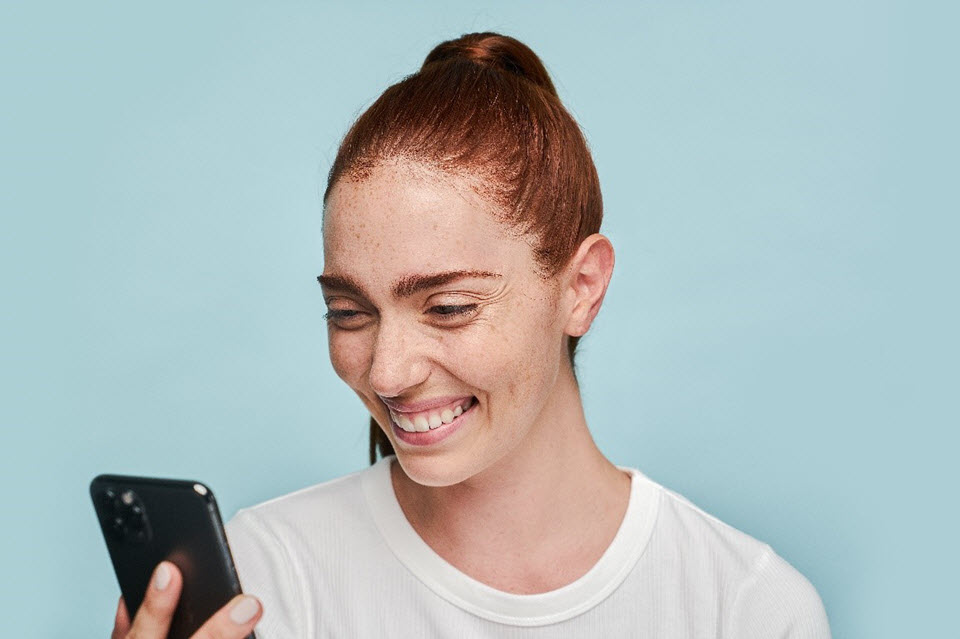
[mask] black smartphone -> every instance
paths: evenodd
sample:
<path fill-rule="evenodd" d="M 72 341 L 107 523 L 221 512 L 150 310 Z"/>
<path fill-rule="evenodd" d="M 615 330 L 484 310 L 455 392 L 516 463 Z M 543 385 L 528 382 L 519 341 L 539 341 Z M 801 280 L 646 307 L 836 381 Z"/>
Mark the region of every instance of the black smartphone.
<path fill-rule="evenodd" d="M 90 484 L 90 492 L 111 560 L 131 619 L 135 616 L 143 600 L 154 569 L 163 560 L 172 561 L 179 569 L 183 578 L 183 586 L 167 639 L 187 639 L 212 615 L 242 590 L 228 545 L 218 507 L 212 491 L 202 482 L 106 474 L 95 477 Z"/>

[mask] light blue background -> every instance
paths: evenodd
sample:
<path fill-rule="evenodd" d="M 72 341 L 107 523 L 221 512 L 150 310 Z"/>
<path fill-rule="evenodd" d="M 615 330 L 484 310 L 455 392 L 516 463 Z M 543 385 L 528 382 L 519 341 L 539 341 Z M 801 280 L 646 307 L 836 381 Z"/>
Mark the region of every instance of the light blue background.
<path fill-rule="evenodd" d="M 769 543 L 819 588 L 837 637 L 942 637 L 956 627 L 957 445 L 957 171 L 956 16 L 917 2 L 698 2 L 652 3 L 363 3 L 349 7 L 316 2 L 6 3 L 0 9 L 0 209 L 2 213 L 2 460 L 2 626 L 9 637 L 107 637 L 118 592 L 86 492 L 91 476 L 106 471 L 201 478 L 215 488 L 226 517 L 238 508 L 366 465 L 366 422 L 364 408 L 329 366 L 321 296 L 314 278 L 321 270 L 320 193 L 339 138 L 356 115 L 388 85 L 415 70 L 433 44 L 464 32 L 493 29 L 519 37 L 541 55 L 591 143 L 604 190 L 607 232 L 619 252 L 616 272 L 604 307 L 579 356 L 587 415 L 600 446 L 616 464 L 634 465 L 727 522 Z"/>

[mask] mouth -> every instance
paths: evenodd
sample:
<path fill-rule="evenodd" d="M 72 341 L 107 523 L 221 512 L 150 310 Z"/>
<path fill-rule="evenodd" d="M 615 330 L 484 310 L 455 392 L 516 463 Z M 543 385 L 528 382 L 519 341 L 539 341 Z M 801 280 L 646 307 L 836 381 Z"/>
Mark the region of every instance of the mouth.
<path fill-rule="evenodd" d="M 402 412 L 389 408 L 390 417 L 396 438 L 406 443 L 419 446 L 434 444 L 451 435 L 461 427 L 475 411 L 473 410 L 477 405 L 476 397 L 461 399 L 444 406 L 417 412 Z"/>
<path fill-rule="evenodd" d="M 446 406 L 418 412 L 400 412 L 388 407 L 392 422 L 405 432 L 426 432 L 452 423 L 476 403 L 475 396 L 450 403 Z"/>

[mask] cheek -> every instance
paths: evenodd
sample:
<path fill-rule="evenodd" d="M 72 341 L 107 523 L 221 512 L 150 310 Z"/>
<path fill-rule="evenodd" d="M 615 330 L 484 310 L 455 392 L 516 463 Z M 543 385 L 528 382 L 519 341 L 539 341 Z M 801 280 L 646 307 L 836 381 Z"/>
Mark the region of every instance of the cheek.
<path fill-rule="evenodd" d="M 538 407 L 550 392 L 556 381 L 559 370 L 562 333 L 558 326 L 556 306 L 550 298 L 538 298 L 524 305 L 523 325 L 517 329 L 516 344 L 518 359 L 513 381 L 516 386 L 515 392 L 520 400 L 530 402 Z"/>
<path fill-rule="evenodd" d="M 545 396 L 555 380 L 559 366 L 560 336 L 555 327 L 555 318 L 553 312 L 543 313 L 543 307 L 535 304 L 530 307 L 518 305 L 512 308 L 511 312 L 486 326 L 482 334 L 471 336 L 470 340 L 457 343 L 460 349 L 457 361 L 461 362 L 462 379 L 469 380 L 480 389 L 490 393 L 496 404 L 501 408 L 526 406 L 533 410 Z"/>
<path fill-rule="evenodd" d="M 512 376 L 513 392 L 518 401 L 539 405 L 545 398 L 556 379 L 558 368 L 557 347 L 551 331 L 544 324 L 527 335 L 527 340 L 521 344 L 524 349 Z"/>
<path fill-rule="evenodd" d="M 330 360 L 333 367 L 338 376 L 350 386 L 356 388 L 368 366 L 370 359 L 370 352 L 369 339 L 364 336 L 362 332 L 350 333 L 328 329 L 328 344 Z"/>

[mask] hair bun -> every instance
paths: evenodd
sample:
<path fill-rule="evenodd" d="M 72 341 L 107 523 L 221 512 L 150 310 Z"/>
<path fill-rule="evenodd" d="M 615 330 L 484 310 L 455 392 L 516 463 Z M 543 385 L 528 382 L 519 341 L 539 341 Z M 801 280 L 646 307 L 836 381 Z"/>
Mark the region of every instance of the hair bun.
<path fill-rule="evenodd" d="M 524 78 L 555 96 L 557 93 L 546 69 L 537 55 L 527 46 L 515 38 L 492 32 L 465 34 L 458 38 L 444 42 L 436 46 L 428 55 L 423 64 L 424 68 L 429 64 L 461 58 L 465 58 L 475 63 Z"/>

